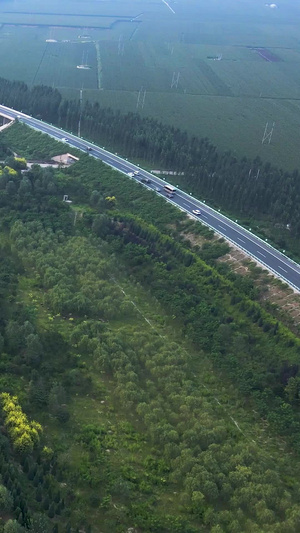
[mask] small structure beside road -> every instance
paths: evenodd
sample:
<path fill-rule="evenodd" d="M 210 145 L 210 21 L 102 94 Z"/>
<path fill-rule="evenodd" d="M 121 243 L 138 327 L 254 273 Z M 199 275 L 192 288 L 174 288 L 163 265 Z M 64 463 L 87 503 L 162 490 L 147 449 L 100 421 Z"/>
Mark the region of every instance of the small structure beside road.
<path fill-rule="evenodd" d="M 67 154 L 62 154 L 51 158 L 51 161 L 53 161 L 57 164 L 63 166 L 69 166 L 74 163 L 80 160 L 79 159 L 79 158 L 69 153 L 65 153 Z"/>

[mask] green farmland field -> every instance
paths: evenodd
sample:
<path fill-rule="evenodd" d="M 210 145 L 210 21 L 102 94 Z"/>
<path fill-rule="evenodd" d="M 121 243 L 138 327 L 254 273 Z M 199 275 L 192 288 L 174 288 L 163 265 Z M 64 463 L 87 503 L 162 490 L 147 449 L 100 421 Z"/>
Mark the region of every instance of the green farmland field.
<path fill-rule="evenodd" d="M 46 40 L 54 37 L 45 28 L 5 27 L 0 33 L 0 60 L 2 67 L 2 75 L 10 79 L 21 79 L 30 85 L 35 84 L 42 84 L 59 87 L 81 87 L 93 89 L 97 89 L 97 62 L 95 44 L 90 42 L 46 42 Z M 92 67 L 88 70 L 82 70 L 75 68 L 83 62 Z"/>
<path fill-rule="evenodd" d="M 172 125 L 178 126 L 202 137 L 208 137 L 223 151 L 230 150 L 237 156 L 241 157 L 245 155 L 255 158 L 258 154 L 264 161 L 270 161 L 282 168 L 293 169 L 300 166 L 299 142 L 300 120 L 300 101 L 263 98 L 231 97 L 220 97 L 200 95 L 190 95 L 151 92 L 146 94 L 144 109 L 139 111 L 144 116 L 151 116 L 156 119 Z M 138 91 L 92 91 L 88 90 L 83 92 L 84 99 L 92 101 L 99 101 L 101 105 L 110 107 L 114 109 L 121 109 L 125 112 L 135 112 L 138 95 Z M 270 129 L 275 115 L 277 119 L 271 144 L 261 142 L 267 121 Z M 79 90 L 62 89 L 62 93 L 67 98 L 79 98 Z"/>
<path fill-rule="evenodd" d="M 48 43 L 40 65 L 37 70 L 34 82 L 36 84 L 52 85 L 61 87 L 65 86 L 74 87 L 81 87 L 94 89 L 97 88 L 97 63 L 95 46 L 91 43 Z M 76 67 L 82 63 L 86 64 L 91 68 L 82 70 Z M 49 82 L 52 76 L 52 84 Z"/>
<path fill-rule="evenodd" d="M 49 5 L 33 0 L 6 1 L 0 5 L 0 53 L 1 75 L 10 79 L 21 79 L 30 85 L 42 83 L 57 87 L 65 97 L 78 97 L 80 89 L 84 89 L 84 97 L 123 111 L 135 111 L 187 130 L 196 135 L 208 137 L 222 150 L 231 150 L 239 156 L 247 155 L 253 157 L 257 155 L 284 168 L 300 167 L 300 121 L 299 117 L 300 95 L 300 7 L 294 2 L 287 0 L 277 9 L 271 9 L 259 0 L 226 1 L 186 0 L 169 1 L 170 8 L 160 0 L 107 0 L 96 2 L 67 0 L 63 3 L 56 0 Z M 260 144 L 267 121 L 271 125 L 275 122 L 274 133 L 270 144 Z M 265 49 L 271 54 L 272 60 L 264 59 L 255 48 Z M 92 68 L 83 71 L 75 67 L 83 62 Z M 146 91 L 145 100 L 137 97 L 140 91 Z"/>

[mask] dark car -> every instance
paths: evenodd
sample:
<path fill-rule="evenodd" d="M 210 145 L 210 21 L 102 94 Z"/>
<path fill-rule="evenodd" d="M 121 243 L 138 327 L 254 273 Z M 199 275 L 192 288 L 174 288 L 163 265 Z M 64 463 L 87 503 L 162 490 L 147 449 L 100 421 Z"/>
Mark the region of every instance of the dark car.
<path fill-rule="evenodd" d="M 151 180 L 148 178 L 141 178 L 141 182 L 143 183 L 147 183 L 147 184 L 151 183 Z"/>
<path fill-rule="evenodd" d="M 89 152 L 93 150 L 92 149 L 91 147 L 87 147 L 87 151 Z"/>

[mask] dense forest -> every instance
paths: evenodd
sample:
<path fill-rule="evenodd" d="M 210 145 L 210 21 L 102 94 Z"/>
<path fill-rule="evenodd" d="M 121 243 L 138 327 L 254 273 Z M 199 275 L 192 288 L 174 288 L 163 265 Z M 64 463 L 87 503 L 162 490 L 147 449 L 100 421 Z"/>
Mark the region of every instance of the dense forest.
<path fill-rule="evenodd" d="M 79 101 L 62 100 L 61 96 L 56 89 L 40 86 L 30 89 L 23 83 L 0 79 L 0 101 L 8 105 L 48 121 L 70 131 L 77 132 L 79 117 L 81 117 L 81 134 L 87 138 L 121 152 L 128 157 L 142 159 L 149 164 L 185 173 L 176 178 L 176 183 L 193 194 L 243 219 L 253 218 L 257 221 L 270 221 L 269 231 L 272 238 L 281 248 L 289 248 L 299 254 L 300 215 L 298 207 L 300 199 L 300 182 L 298 169 L 291 173 L 262 162 L 258 157 L 253 161 L 246 158 L 238 159 L 229 152 L 221 154 L 209 140 L 192 137 L 180 129 L 164 125 L 150 118 L 144 118 L 135 113 L 124 114 L 87 102 L 82 109 Z M 296 244 L 290 242 L 290 235 L 296 240 Z M 276 231 L 271 230 L 275 223 Z"/>
<path fill-rule="evenodd" d="M 226 243 L 212 240 L 210 244 L 196 249 L 182 238 L 183 228 L 195 226 L 179 211 L 141 185 L 129 181 L 85 153 L 69 169 L 42 169 L 36 164 L 29 171 L 23 158 L 14 158 L 2 140 L 3 162 L 0 173 L 0 349 L 0 433 L 0 528 L 6 533 L 30 532 L 124 532 L 148 533 L 241 533 L 296 533 L 300 528 L 299 339 L 258 304 L 253 288 L 218 266 L 215 259 L 227 251 Z M 31 154 L 44 152 L 46 137 L 19 124 L 8 129 Z M 49 138 L 49 153 L 60 146 Z M 63 203 L 63 194 L 68 194 L 73 204 Z"/>

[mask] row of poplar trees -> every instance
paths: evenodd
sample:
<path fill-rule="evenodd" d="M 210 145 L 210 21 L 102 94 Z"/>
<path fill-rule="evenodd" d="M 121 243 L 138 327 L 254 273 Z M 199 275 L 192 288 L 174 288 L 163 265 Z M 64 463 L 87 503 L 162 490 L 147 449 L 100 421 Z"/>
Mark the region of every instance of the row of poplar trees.
<path fill-rule="evenodd" d="M 245 157 L 238 159 L 229 152 L 218 152 L 215 146 L 206 138 L 200 139 L 174 127 L 165 125 L 151 118 L 143 117 L 136 113 L 122 114 L 109 108 L 101 108 L 98 103 L 86 102 L 82 110 L 79 100 L 63 100 L 58 90 L 45 86 L 37 86 L 30 89 L 24 82 L 13 82 L 0 78 L 0 102 L 47 121 L 73 132 L 77 131 L 79 118 L 81 115 L 81 131 L 83 136 L 133 158 L 140 158 L 164 168 L 184 172 L 184 176 L 176 180 L 192 193 L 242 216 L 266 216 L 277 223 L 288 224 L 294 236 L 298 236 L 300 232 L 300 212 L 298 208 L 300 197 L 300 183 L 298 169 L 291 173 L 262 162 L 259 157 L 252 161 Z"/>

